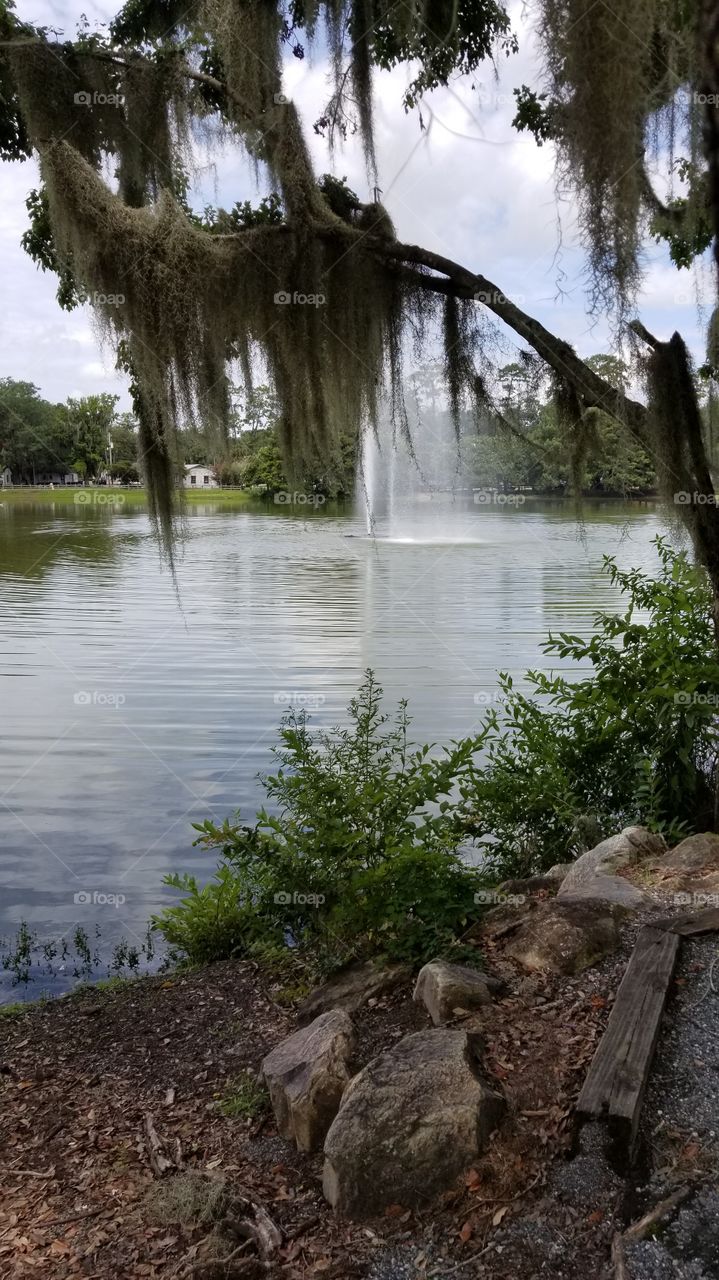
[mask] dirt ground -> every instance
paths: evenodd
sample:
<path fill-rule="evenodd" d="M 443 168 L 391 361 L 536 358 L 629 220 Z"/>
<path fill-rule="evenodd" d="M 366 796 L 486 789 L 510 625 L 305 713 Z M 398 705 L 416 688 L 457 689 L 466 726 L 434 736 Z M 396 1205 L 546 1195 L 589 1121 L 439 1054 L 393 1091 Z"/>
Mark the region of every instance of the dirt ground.
<path fill-rule="evenodd" d="M 222 1100 L 295 1025 L 293 1012 L 277 1002 L 278 988 L 248 962 L 222 963 L 174 976 L 145 978 L 108 990 L 89 990 L 0 1020 L 0 1276 L 9 1280 L 122 1280 L 219 1275 L 302 1280 L 314 1276 L 401 1280 L 491 1275 L 496 1280 L 614 1275 L 608 1257 L 622 1198 L 614 1179 L 557 1191 L 556 1174 L 573 1167 L 565 1162 L 573 1143 L 572 1110 L 634 941 L 639 921 L 627 929 L 621 950 L 579 977 L 522 976 L 495 947 L 486 949 L 487 969 L 506 979 L 508 994 L 480 1012 L 488 1074 L 505 1091 L 509 1111 L 483 1159 L 432 1209 L 416 1213 L 396 1204 L 381 1219 L 356 1225 L 336 1218 L 321 1195 L 321 1156 L 303 1156 L 276 1134 L 271 1114 L 231 1115 Z M 206 1258 L 208 1222 L 157 1220 L 157 1186 L 199 1172 L 263 1207 L 280 1232 L 281 1245 L 271 1266 L 259 1272 L 246 1256 L 211 1273 Z M 402 1035 L 430 1024 L 406 985 L 354 1016 L 358 1035 L 357 1068 Z M 156 1133 L 172 1165 L 161 1180 L 153 1167 L 151 1133 Z"/>

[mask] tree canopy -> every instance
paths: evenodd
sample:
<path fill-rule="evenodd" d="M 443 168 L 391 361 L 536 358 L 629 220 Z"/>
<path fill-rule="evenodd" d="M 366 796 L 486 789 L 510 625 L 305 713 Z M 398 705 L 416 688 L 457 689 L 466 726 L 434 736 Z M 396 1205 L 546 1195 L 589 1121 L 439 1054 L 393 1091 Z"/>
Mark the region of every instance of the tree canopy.
<path fill-rule="evenodd" d="M 231 422 L 228 367 L 237 360 L 248 389 L 259 361 L 280 403 L 280 447 L 289 477 L 341 468 L 342 438 L 372 429 L 384 412 L 407 434 L 403 362 L 407 349 L 441 346 L 449 405 L 456 424 L 464 407 L 493 408 L 487 337 L 493 316 L 508 325 L 523 343 L 521 362 L 543 361 L 552 373 L 556 406 L 578 461 L 596 433 L 596 410 L 608 415 L 649 452 L 664 492 L 699 495 L 681 510 L 719 594 L 719 529 L 711 475 L 689 356 L 679 335 L 664 343 L 633 322 L 634 337 L 647 352 L 648 404 L 641 403 L 513 303 L 491 280 L 423 247 L 400 243 L 378 198 L 372 119 L 372 70 L 411 66 L 412 81 L 397 109 L 421 109 L 424 95 L 517 49 L 506 8 L 490 0 L 419 0 L 399 6 L 380 0 L 129 0 L 106 31 L 83 26 L 74 41 L 19 21 L 7 0 L 0 0 L 0 146 L 6 159 L 38 153 L 44 186 L 30 197 L 31 226 L 24 244 L 43 268 L 57 271 L 61 304 L 90 300 L 131 376 L 144 470 L 161 528 L 170 541 L 178 427 L 196 422 L 221 448 Z M 619 331 L 630 316 L 641 278 L 641 249 L 648 235 L 664 237 L 678 263 L 689 262 L 715 239 L 719 212 L 719 43 L 714 8 L 675 0 L 629 0 L 615 7 L 584 0 L 542 0 L 537 7 L 544 68 L 541 84 L 518 87 L 515 124 L 556 147 L 559 183 L 576 195 L 589 258 L 593 306 L 611 309 Z M 332 144 L 356 129 L 363 141 L 371 199 L 363 202 L 337 175 L 314 173 L 299 112 L 283 91 L 283 62 L 314 44 L 326 52 L 333 79 L 327 103 L 314 128 Z M 188 202 L 191 149 L 198 127 L 238 144 L 266 186 L 259 204 L 193 212 Z M 705 376 L 719 366 L 710 340 Z"/>

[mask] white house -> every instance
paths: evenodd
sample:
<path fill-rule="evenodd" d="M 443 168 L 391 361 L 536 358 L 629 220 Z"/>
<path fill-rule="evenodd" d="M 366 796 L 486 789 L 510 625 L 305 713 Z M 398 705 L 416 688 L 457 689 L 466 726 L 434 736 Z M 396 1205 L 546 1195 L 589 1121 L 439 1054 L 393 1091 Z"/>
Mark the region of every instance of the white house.
<path fill-rule="evenodd" d="M 183 486 L 187 488 L 214 488 L 219 487 L 213 469 L 203 464 L 186 464 L 184 470 Z"/>
<path fill-rule="evenodd" d="M 11 488 L 12 486 L 12 474 L 9 467 L 0 468 L 0 489 Z"/>
<path fill-rule="evenodd" d="M 34 479 L 34 483 L 41 486 L 48 485 L 52 485 L 56 487 L 80 485 L 81 481 L 81 477 L 76 471 L 64 472 L 56 471 L 40 472 Z"/>

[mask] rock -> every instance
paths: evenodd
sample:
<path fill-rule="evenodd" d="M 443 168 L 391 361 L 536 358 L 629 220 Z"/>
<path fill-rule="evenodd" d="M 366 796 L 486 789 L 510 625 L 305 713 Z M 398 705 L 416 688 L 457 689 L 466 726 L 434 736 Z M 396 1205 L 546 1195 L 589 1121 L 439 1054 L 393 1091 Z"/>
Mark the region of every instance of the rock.
<path fill-rule="evenodd" d="M 580 856 L 572 865 L 559 890 L 560 896 L 583 888 L 598 876 L 613 875 L 622 868 L 634 865 L 641 860 L 661 854 L 667 848 L 663 838 L 641 827 L 628 827 L 616 836 L 609 838 Z"/>
<path fill-rule="evenodd" d="M 622 876 L 601 875 L 595 877 L 584 886 L 566 893 L 562 890 L 557 896 L 561 902 L 585 901 L 600 902 L 621 906 L 628 910 L 635 910 L 651 904 L 651 898 Z"/>
<path fill-rule="evenodd" d="M 574 863 L 562 863 L 553 865 L 544 875 L 545 879 L 555 882 L 561 883 L 572 869 Z"/>
<path fill-rule="evenodd" d="M 308 1026 L 296 1032 L 278 1045 L 262 1062 L 261 1073 L 267 1086 L 280 1135 L 295 1141 L 299 1150 L 310 1151 L 319 1149 L 338 1110 L 343 1093 L 351 1077 L 349 1063 L 355 1043 L 354 1029 L 348 1014 L 340 1010 L 334 1010 L 321 1015 Z"/>
<path fill-rule="evenodd" d="M 326 1139 L 323 1187 L 326 1198 L 338 1212 L 356 1220 L 380 1214 L 392 1203 L 410 1208 L 425 1205 L 441 1193 L 453 1188 L 460 1175 L 481 1155 L 503 1112 L 504 1100 L 483 1080 L 480 1070 L 481 1037 L 476 1033 L 436 1028 L 409 1035 L 369 1063 L 351 1082 Z"/>
<path fill-rule="evenodd" d="M 350 965 L 339 972 L 326 983 L 312 991 L 298 1008 L 297 1019 L 300 1026 L 306 1025 L 319 1015 L 331 1009 L 342 1009 L 349 1013 L 356 1011 L 372 998 L 386 993 L 411 978 L 412 971 L 409 965 L 398 964 L 383 966 L 369 961 L 364 963 Z"/>
<path fill-rule="evenodd" d="M 541 971 L 569 975 L 576 974 L 593 965 L 616 949 L 620 941 L 619 919 L 622 913 L 621 908 L 604 903 L 576 898 L 564 901 L 556 899 L 532 904 L 532 910 L 519 917 L 513 930 L 506 929 L 505 954 L 519 963 L 530 972 Z"/>
<path fill-rule="evenodd" d="M 695 872 L 703 870 L 719 871 L 719 835 L 711 833 L 704 833 L 688 837 L 673 849 L 657 860 L 656 867 L 687 872 Z"/>
<path fill-rule="evenodd" d="M 608 902 L 632 909 L 646 905 L 651 901 L 646 894 L 615 873 L 622 868 L 632 866 L 642 860 L 657 856 L 666 848 L 663 838 L 641 827 L 628 827 L 616 836 L 609 838 L 580 856 L 571 866 L 558 891 L 558 901 L 570 898 Z"/>
<path fill-rule="evenodd" d="M 413 995 L 413 1002 L 424 1005 L 436 1027 L 449 1021 L 456 1015 L 455 1011 L 472 1009 L 490 1003 L 492 998 L 491 991 L 501 984 L 474 969 L 454 964 L 438 959 L 426 964 L 419 973 Z"/>
<path fill-rule="evenodd" d="M 524 895 L 545 890 L 555 892 L 557 887 L 557 880 L 547 875 L 538 875 L 529 877 L 506 880 L 500 884 L 497 895 L 501 901 L 502 895 Z"/>

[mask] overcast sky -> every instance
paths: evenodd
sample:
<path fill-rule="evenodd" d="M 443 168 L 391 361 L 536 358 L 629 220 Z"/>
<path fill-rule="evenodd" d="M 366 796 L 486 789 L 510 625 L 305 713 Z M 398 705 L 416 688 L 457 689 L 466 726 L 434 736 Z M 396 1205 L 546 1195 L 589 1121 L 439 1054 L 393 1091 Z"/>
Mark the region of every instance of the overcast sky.
<path fill-rule="evenodd" d="M 466 85 L 432 95 L 423 109 L 426 131 L 421 132 L 417 113 L 405 115 L 400 101 L 408 76 L 405 69 L 375 77 L 377 150 L 382 194 L 400 238 L 440 252 L 487 276 L 502 290 L 553 331 L 571 341 L 584 356 L 610 348 L 607 323 L 587 315 L 584 262 L 571 203 L 556 204 L 552 147 L 538 147 L 529 135 L 517 135 L 510 124 L 514 111 L 512 87 L 537 83 L 531 32 L 515 5 L 515 24 L 523 47 L 519 56 L 501 64 L 498 84 L 487 73 L 473 91 Z M 30 163 L 3 166 L 0 211 L 0 270 L 5 287 L 0 324 L 0 375 L 32 381 L 52 401 L 111 389 L 128 405 L 126 379 L 115 372 L 113 353 L 99 344 L 88 307 L 67 314 L 55 302 L 56 279 L 39 271 L 19 246 L 28 221 L 24 203 L 28 191 L 37 184 L 36 166 Z M 648 254 L 646 284 L 639 312 L 648 327 L 664 338 L 678 327 L 698 355 L 702 355 L 702 317 L 697 301 L 711 299 L 711 272 L 677 272 L 661 246 Z M 323 143 L 310 130 L 327 96 L 327 69 L 319 58 L 288 61 L 285 84 L 307 127 L 318 170 L 344 175 L 363 199 L 369 196 L 360 149 L 352 142 L 331 163 Z M 195 197 L 197 206 L 216 201 L 225 205 L 260 194 L 240 152 L 226 150 L 203 160 Z M 16 0 L 20 18 L 58 28 L 71 37 L 82 12 L 95 24 L 112 16 L 119 6 L 106 0 Z"/>

